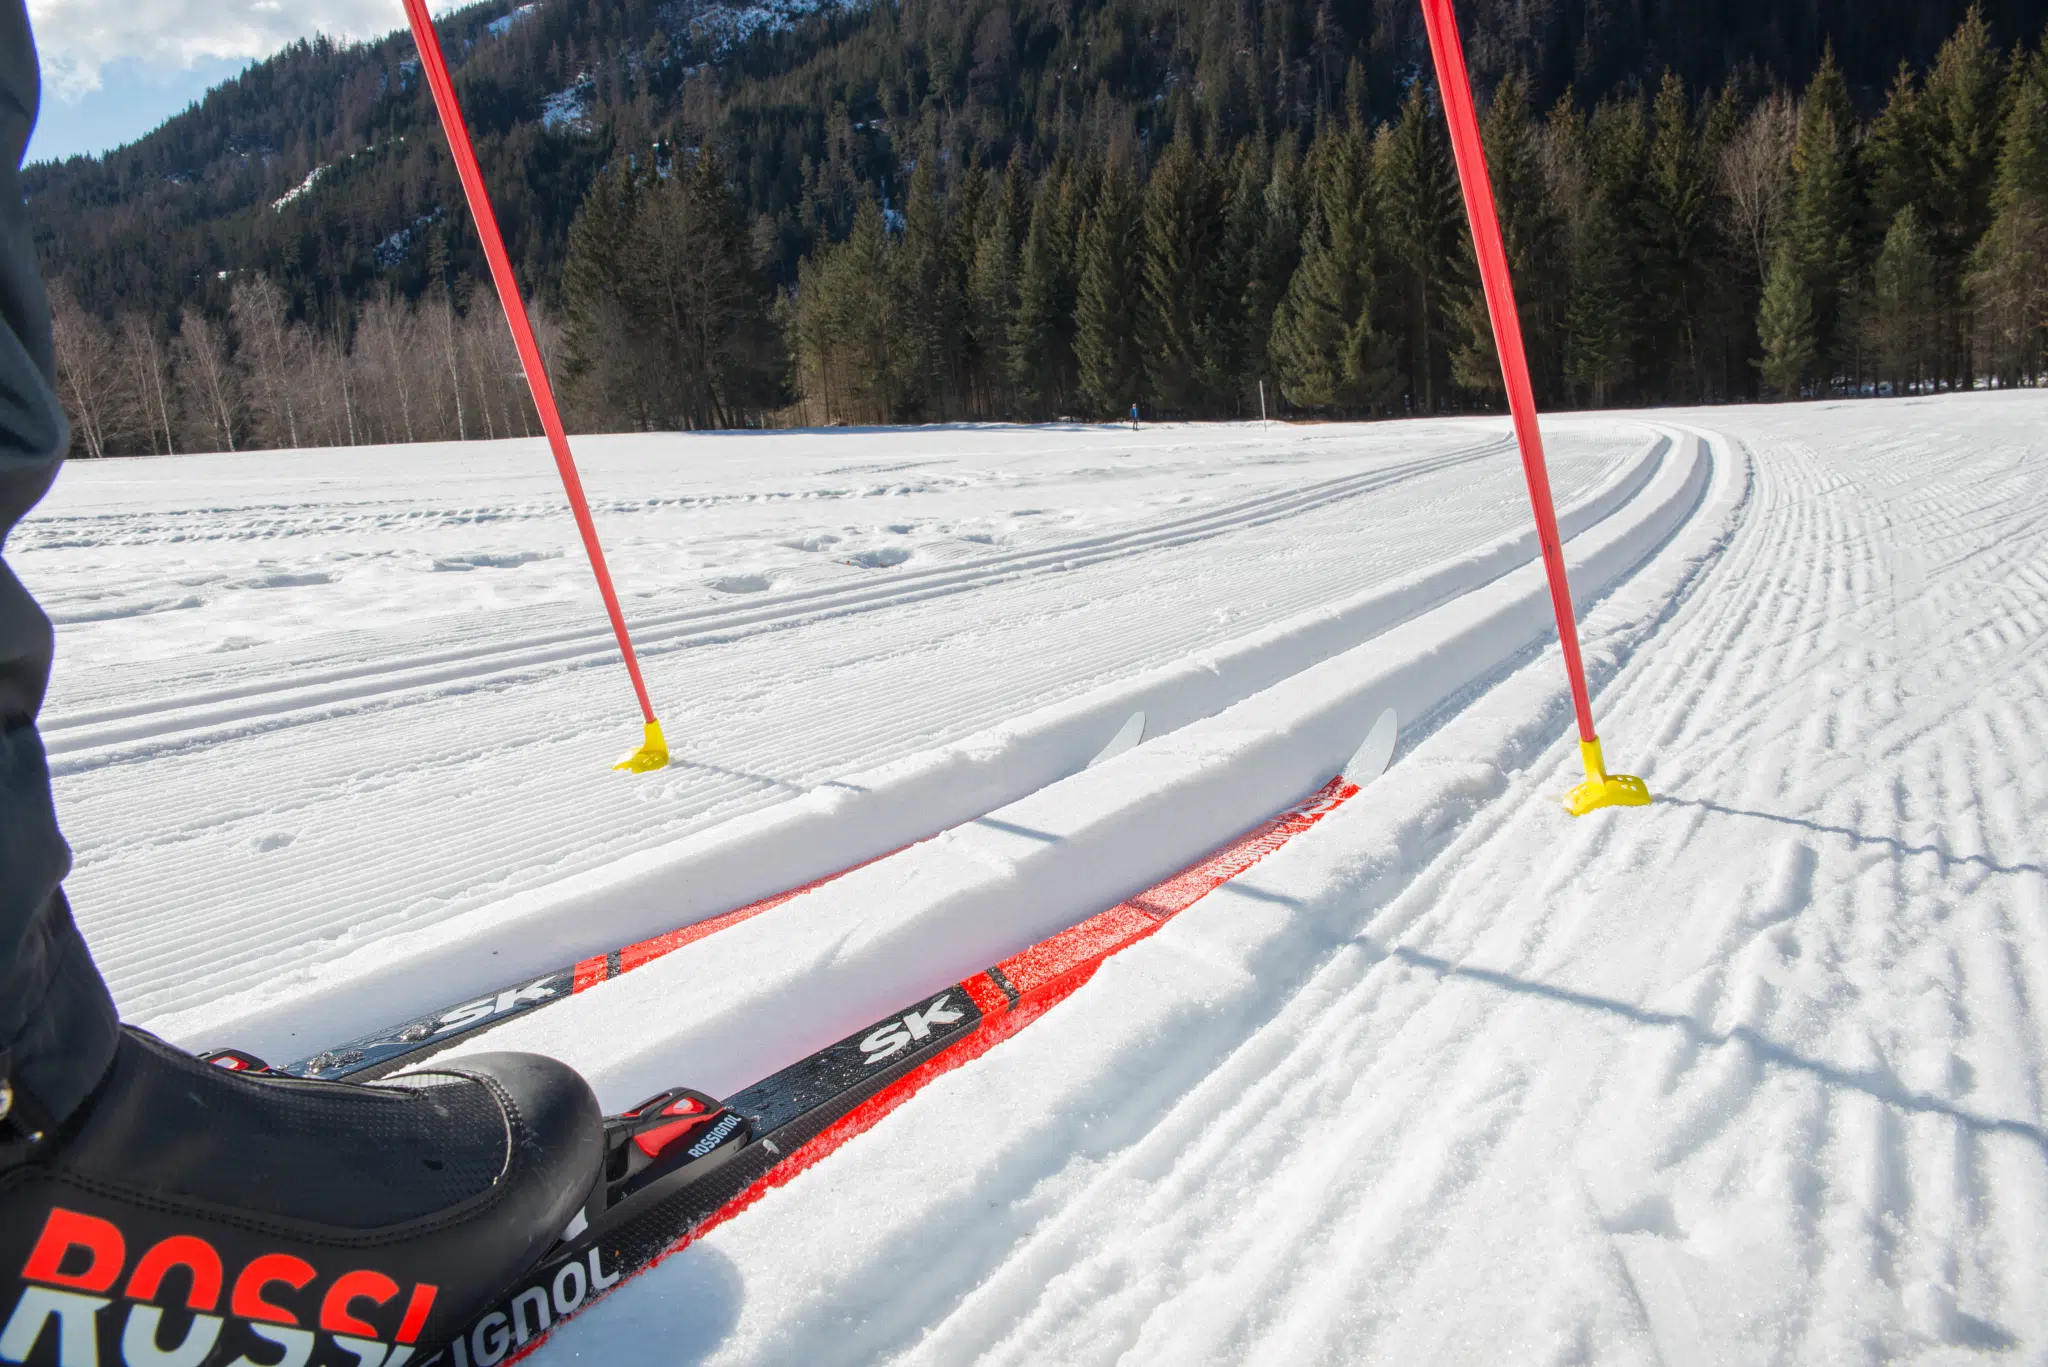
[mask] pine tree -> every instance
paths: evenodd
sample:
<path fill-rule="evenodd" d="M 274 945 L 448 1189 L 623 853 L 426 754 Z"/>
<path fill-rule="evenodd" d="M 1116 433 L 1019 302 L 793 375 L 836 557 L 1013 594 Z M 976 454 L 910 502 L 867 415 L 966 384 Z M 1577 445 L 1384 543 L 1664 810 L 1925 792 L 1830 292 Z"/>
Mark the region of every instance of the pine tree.
<path fill-rule="evenodd" d="M 836 285 L 829 252 L 813 252 L 799 260 L 796 288 L 778 302 L 780 320 L 792 351 L 794 381 L 802 425 L 811 426 L 833 423 L 844 410 L 834 323 Z"/>
<path fill-rule="evenodd" d="M 1082 234 L 1076 319 L 1080 383 L 1097 416 L 1116 417 L 1132 402 L 1150 402 L 1143 388 L 1145 380 L 1139 321 L 1143 305 L 1143 225 L 1139 193 L 1130 169 L 1112 160 L 1102 172 L 1099 190 Z"/>
<path fill-rule="evenodd" d="M 1941 269 L 1941 288 L 1946 324 L 1946 344 L 1952 358 L 1944 368 L 1951 378 L 1967 386 L 1972 372 L 1968 343 L 1972 328 L 1963 281 L 1971 251 L 1990 227 L 2001 115 L 2001 65 L 1980 9 L 1973 4 L 1960 28 L 1943 44 L 1925 87 L 1932 148 L 1928 209 L 1935 253 Z"/>
<path fill-rule="evenodd" d="M 1645 256 L 1638 217 L 1648 134 L 1638 101 L 1603 102 L 1589 118 L 1578 114 L 1568 92 L 1553 109 L 1546 128 L 1546 182 L 1566 217 L 1570 289 L 1564 311 L 1563 374 L 1575 400 L 1597 406 L 1624 401 L 1635 376 L 1644 301 L 1635 264 Z"/>
<path fill-rule="evenodd" d="M 1411 404 L 1416 412 L 1434 412 L 1446 394 L 1455 306 L 1470 278 L 1466 268 L 1470 253 L 1453 161 L 1419 82 L 1404 102 L 1398 123 L 1381 130 L 1373 149 L 1374 191 L 1385 225 L 1388 267 Z"/>
<path fill-rule="evenodd" d="M 1883 377 L 1891 381 L 1895 393 L 1917 388 L 1934 358 L 1933 344 L 1939 336 L 1940 294 L 1936 260 L 1916 209 L 1909 203 L 1898 212 L 1885 236 L 1873 269 L 1873 307 L 1870 320 L 1871 339 Z"/>
<path fill-rule="evenodd" d="M 1809 270 L 1802 264 L 1792 243 L 1785 244 L 1776 256 L 1765 287 L 1759 321 L 1759 337 L 1763 353 L 1758 366 L 1765 384 L 1781 399 L 1799 396 L 1803 377 L 1811 371 L 1819 355 L 1817 318 L 1811 292 Z"/>
<path fill-rule="evenodd" d="M 1851 357 L 1859 207 L 1854 159 L 1854 130 L 1847 90 L 1830 46 L 1803 100 L 1793 163 L 1793 208 L 1787 234 L 1796 263 L 1805 275 L 1803 295 L 1813 319 L 1814 363 L 1821 367 L 1820 381 L 1825 389 Z M 1759 331 L 1767 356 L 1765 374 L 1783 376 L 1782 352 L 1772 353 L 1768 329 L 1760 322 Z M 1780 312 L 1778 325 L 1785 326 L 1791 315 Z M 1768 309 L 1773 286 L 1767 283 L 1765 305 Z M 1779 290 L 1781 309 L 1790 303 Z M 1772 275 L 1774 282 L 1779 270 L 1774 260 Z"/>
<path fill-rule="evenodd" d="M 704 428 L 742 426 L 772 395 L 778 368 L 770 328 L 767 285 L 755 274 L 719 158 L 706 148 L 688 170 L 678 167 L 644 194 L 629 235 L 627 255 L 634 331 L 641 343 L 639 359 L 649 386 L 649 417 L 658 427 Z"/>
<path fill-rule="evenodd" d="M 642 387 L 632 296 L 631 244 L 643 189 L 640 175 L 623 164 L 596 180 L 572 226 L 563 281 L 565 307 L 562 372 L 564 396 L 580 426 L 601 431 L 645 428 L 648 422 L 647 403 Z"/>
<path fill-rule="evenodd" d="M 1266 283 L 1258 278 L 1264 251 L 1268 209 L 1265 191 L 1269 172 L 1264 144 L 1249 139 L 1239 144 L 1227 167 L 1220 167 L 1221 179 L 1228 187 L 1224 202 L 1220 250 L 1214 273 L 1217 311 L 1208 346 L 1217 387 L 1214 399 L 1224 413 L 1244 413 L 1255 400 L 1250 396 L 1262 367 L 1273 305 L 1265 301 Z"/>
<path fill-rule="evenodd" d="M 1482 134 L 1497 211 L 1516 292 L 1517 306 L 1533 382 L 1542 397 L 1554 396 L 1561 369 L 1561 335 L 1567 284 L 1563 254 L 1564 224 L 1553 203 L 1546 178 L 1539 129 L 1530 115 L 1526 81 L 1517 73 L 1502 80 L 1482 120 Z M 1498 398 L 1505 392 L 1485 294 L 1475 277 L 1463 291 L 1455 309 L 1461 339 L 1452 361 L 1452 379 L 1461 387 Z"/>
<path fill-rule="evenodd" d="M 1064 177 L 1049 176 L 1040 181 L 1022 251 L 1018 255 L 1015 280 L 1016 305 L 1009 324 L 1007 368 L 1012 394 L 1021 416 L 1053 416 L 1065 398 L 1068 380 L 1073 370 L 1073 293 L 1066 247 L 1072 236 L 1066 222 Z"/>
<path fill-rule="evenodd" d="M 1924 225 L 1934 208 L 1931 203 L 1934 181 L 1934 136 L 1926 100 L 1911 65 L 1901 61 L 1883 107 L 1870 129 L 1862 150 L 1868 177 L 1870 216 L 1876 232 L 1882 235 L 1905 207 L 1915 207 Z"/>
<path fill-rule="evenodd" d="M 1400 377 L 1391 341 L 1378 330 L 1375 316 L 1377 259 L 1373 235 L 1374 215 L 1370 158 L 1362 132 L 1354 127 L 1326 131 L 1311 150 L 1307 168 L 1313 195 L 1303 254 L 1273 323 L 1271 348 L 1283 395 L 1293 404 L 1319 411 L 1369 412 L 1392 404 L 1399 395 Z"/>
<path fill-rule="evenodd" d="M 2015 65 L 2001 138 L 2001 152 L 1991 199 L 1994 218 L 1974 250 L 1967 282 L 1981 354 L 1989 371 L 2007 383 L 2036 379 L 2043 364 L 2044 329 L 2048 329 L 2048 54 L 2035 53 Z"/>
<path fill-rule="evenodd" d="M 1704 381 L 1702 396 L 1725 400 L 1749 394 L 1755 382 L 1751 364 L 1753 329 L 1761 291 L 1760 282 L 1751 281 L 1748 266 L 1753 254 L 1745 239 L 1723 170 L 1735 159 L 1745 131 L 1741 97 L 1731 84 L 1707 104 L 1701 123 L 1700 153 L 1706 182 L 1706 230 L 1698 283 Z"/>
<path fill-rule="evenodd" d="M 568 318 L 565 332 L 564 387 L 573 412 L 587 425 L 605 428 L 697 429 L 745 425 L 779 397 L 782 347 L 774 329 L 769 285 L 753 267 L 750 248 L 719 157 L 705 148 L 691 165 L 620 167 L 596 182 L 576 223 L 564 279 Z M 452 368 L 456 363 L 453 314 L 442 323 Z M 462 413 L 464 376 L 455 372 L 457 413 Z"/>
<path fill-rule="evenodd" d="M 900 274 L 908 295 L 905 323 L 906 342 L 914 358 L 907 402 L 917 414 L 929 420 L 953 416 L 965 375 L 961 356 L 965 327 L 965 275 L 954 218 L 935 186 L 929 158 L 923 158 L 912 175 L 900 248 Z"/>
<path fill-rule="evenodd" d="M 993 416 L 1009 413 L 1008 361 L 1012 323 L 1016 306 L 1016 234 L 1007 195 L 995 197 L 989 214 L 979 233 L 968 283 L 969 302 L 967 336 L 983 390 L 984 411 Z"/>
<path fill-rule="evenodd" d="M 1653 315 L 1652 349 L 1663 392 L 1673 398 L 1698 400 L 1706 389 L 1702 341 L 1704 284 L 1711 265 L 1710 185 L 1707 161 L 1684 89 L 1676 74 L 1667 71 L 1652 108 L 1653 128 L 1644 181 L 1645 243 L 1649 250 L 1644 266 L 1645 285 L 1660 304 Z"/>
<path fill-rule="evenodd" d="M 1217 301 L 1214 273 L 1223 238 L 1223 209 L 1211 169 L 1196 157 L 1188 141 L 1171 144 L 1155 168 L 1145 193 L 1142 213 L 1144 306 L 1141 325 L 1148 386 L 1156 402 L 1172 413 L 1204 417 L 1215 407 L 1220 380 L 1213 367 Z"/>
<path fill-rule="evenodd" d="M 1623 226 L 1605 196 L 1596 196 L 1587 204 L 1572 267 L 1572 291 L 1566 315 L 1565 375 L 1590 406 L 1601 407 L 1615 401 L 1623 386 L 1631 380 L 1634 327 L 1633 285 L 1629 255 L 1624 249 Z"/>
<path fill-rule="evenodd" d="M 905 324 L 911 309 L 896 268 L 897 256 L 878 205 L 867 199 L 856 212 L 848 239 L 813 258 L 801 275 L 793 330 L 799 347 L 799 372 L 806 399 L 823 407 L 828 420 L 876 423 L 902 422 L 918 364 L 913 330 Z"/>
<path fill-rule="evenodd" d="M 1944 258 L 1959 262 L 1989 225 L 1998 151 L 2002 76 L 2000 60 L 1980 8 L 1973 4 L 1959 29 L 1943 44 L 1927 82 L 1926 97 L 1932 145 L 1929 202 L 1936 212 L 1933 225 Z"/>
<path fill-rule="evenodd" d="M 1303 175 L 1296 148 L 1291 141 L 1283 141 L 1274 157 L 1268 179 L 1259 197 L 1258 236 L 1243 290 L 1242 307 L 1245 316 L 1243 347 L 1246 372 L 1255 378 L 1272 374 L 1272 340 L 1279 311 L 1302 257 L 1305 223 Z"/>

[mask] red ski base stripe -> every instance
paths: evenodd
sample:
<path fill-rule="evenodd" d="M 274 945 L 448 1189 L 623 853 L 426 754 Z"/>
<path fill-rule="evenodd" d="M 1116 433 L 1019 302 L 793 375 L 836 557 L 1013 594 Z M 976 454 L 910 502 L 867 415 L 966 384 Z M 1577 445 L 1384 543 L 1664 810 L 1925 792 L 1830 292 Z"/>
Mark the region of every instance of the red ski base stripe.
<path fill-rule="evenodd" d="M 763 913 L 910 847 L 902 846 L 744 906 L 606 953 L 590 956 L 538 978 L 507 984 L 497 992 L 352 1040 L 276 1070 L 298 1076 L 371 1080 L 419 1061 L 460 1042 L 466 1042 L 528 1012 L 586 990 Z"/>
<path fill-rule="evenodd" d="M 606 954 L 592 956 L 576 963 L 572 994 L 581 992 L 653 961 L 687 945 L 752 918 L 910 847 L 903 846 L 731 911 L 643 940 Z"/>
<path fill-rule="evenodd" d="M 628 1277 L 649 1270 L 747 1209 L 771 1189 L 782 1186 L 876 1124 L 931 1081 L 974 1060 L 1033 1021 L 1084 985 L 1105 960 L 1158 931 L 1168 920 L 1318 823 L 1357 793 L 1360 787 L 1339 775 L 1306 801 L 1263 823 L 1162 882 L 971 977 L 959 985 L 983 1014 L 974 1032 L 902 1076 L 834 1122 Z M 506 1360 L 517 1363 L 541 1346 L 550 1335 L 544 1331 Z M 755 914 L 805 888 L 727 915 Z"/>

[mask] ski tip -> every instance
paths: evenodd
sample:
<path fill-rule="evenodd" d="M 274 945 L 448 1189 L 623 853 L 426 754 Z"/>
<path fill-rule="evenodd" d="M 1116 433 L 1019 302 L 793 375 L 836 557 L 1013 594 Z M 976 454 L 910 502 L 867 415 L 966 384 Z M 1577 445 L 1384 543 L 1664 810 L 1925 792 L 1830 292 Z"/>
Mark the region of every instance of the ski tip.
<path fill-rule="evenodd" d="M 1378 777 L 1391 761 L 1399 736 L 1398 720 L 1394 709 L 1388 708 L 1381 712 L 1360 746 L 1342 768 L 1339 774 L 1346 780 L 1361 787 Z"/>
<path fill-rule="evenodd" d="M 1088 761 L 1086 768 L 1092 768 L 1118 756 L 1140 744 L 1144 738 L 1146 717 L 1143 711 L 1133 713 L 1104 748 Z"/>

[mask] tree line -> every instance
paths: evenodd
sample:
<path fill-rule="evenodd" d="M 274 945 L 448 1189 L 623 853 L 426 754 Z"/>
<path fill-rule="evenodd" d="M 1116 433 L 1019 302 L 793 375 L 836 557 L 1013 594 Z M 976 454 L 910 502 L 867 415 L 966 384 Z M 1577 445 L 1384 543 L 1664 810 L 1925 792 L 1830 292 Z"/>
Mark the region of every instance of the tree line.
<path fill-rule="evenodd" d="M 1495 408 L 1502 402 L 1498 365 L 1440 114 L 1424 81 L 1413 82 L 1395 118 L 1374 123 L 1354 64 L 1343 109 L 1310 137 L 1172 142 L 1154 154 L 1129 126 L 1110 129 L 1101 150 L 1059 154 L 1035 174 L 1020 155 L 999 171 L 972 166 L 945 185 L 929 162 L 912 169 L 901 205 L 866 199 L 845 239 L 810 253 L 779 307 L 801 419 L 828 422 L 1120 416 L 1133 402 L 1158 415 L 1220 419 L 1258 414 L 1260 380 L 1289 411 L 1351 417 Z M 1902 64 L 1875 116 L 1859 120 L 1831 52 L 1803 91 L 1687 90 L 1679 77 L 1581 109 L 1569 91 L 1539 116 L 1520 75 L 1495 88 L 1482 125 L 1540 400 L 1548 406 L 1606 406 L 1962 388 L 2036 382 L 2048 315 L 2048 59 L 2038 47 L 2000 52 L 1980 12 L 1971 10 L 1924 74 Z"/>
<path fill-rule="evenodd" d="M 1497 408 L 1499 377 L 1439 109 L 1420 69 L 1393 100 L 1357 56 L 1316 95 L 1317 62 L 1295 83 L 1311 118 L 1226 117 L 1231 99 L 1171 82 L 1160 113 L 1106 95 L 1054 102 L 1053 136 L 1013 140 L 999 162 L 956 126 L 981 101 L 985 122 L 1024 63 L 1004 47 L 1007 19 L 962 38 L 966 99 L 879 143 L 835 105 L 831 157 L 804 157 L 796 217 L 761 210 L 759 131 L 738 100 L 660 125 L 647 84 L 571 220 L 559 281 L 540 311 L 570 421 L 581 430 L 1122 415 L 1241 417 L 1272 409 L 1337 417 Z M 2048 284 L 2048 61 L 2038 46 L 2002 47 L 1973 7 L 1921 69 L 1903 61 L 1881 97 L 1858 100 L 1830 49 L 1797 91 L 1747 69 L 1699 90 L 1674 73 L 1585 102 L 1572 84 L 1539 110 L 1536 77 L 1512 66 L 1489 91 L 1482 122 L 1540 401 L 1556 408 L 2025 384 L 2039 375 Z M 191 305 L 164 321 L 86 311 L 57 294 L 65 380 L 85 453 L 525 434 L 535 428 L 494 301 L 451 267 L 460 222 L 421 225 L 416 298 L 389 284 L 365 303 L 312 306 L 285 273 L 228 273 L 224 310 Z"/>
<path fill-rule="evenodd" d="M 172 334 L 163 336 L 139 312 L 122 312 L 110 323 L 82 308 L 62 281 L 51 290 L 58 391 L 73 424 L 73 457 L 333 446 L 537 435 L 540 430 L 510 338 L 494 302 L 463 311 L 451 295 L 434 295 L 414 305 L 393 292 L 368 302 L 345 326 L 325 331 L 293 318 L 285 291 L 269 277 L 251 276 L 231 282 L 227 314 L 219 321 L 197 307 L 181 311 Z M 544 311 L 534 321 L 545 350 L 558 351 L 559 323 Z"/>

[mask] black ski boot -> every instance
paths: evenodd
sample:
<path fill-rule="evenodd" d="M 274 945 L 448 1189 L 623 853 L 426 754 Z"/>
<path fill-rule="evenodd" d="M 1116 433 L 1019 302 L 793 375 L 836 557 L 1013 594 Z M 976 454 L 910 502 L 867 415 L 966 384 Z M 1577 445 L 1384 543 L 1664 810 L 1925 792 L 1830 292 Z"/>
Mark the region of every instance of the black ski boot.
<path fill-rule="evenodd" d="M 139 1031 L 125 1030 L 112 1068 L 87 1103 L 61 1128 L 41 1127 L 17 1097 L 0 1132 L 0 1363 L 79 1367 L 396 1367 L 425 1358 L 542 1258 L 584 1210 L 605 1168 L 605 1125 L 590 1089 L 566 1064 L 516 1053 L 483 1054 L 367 1087 L 242 1074 L 202 1062 Z"/>

